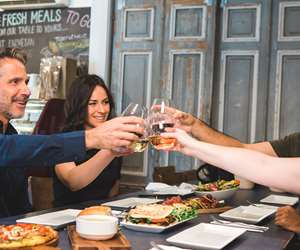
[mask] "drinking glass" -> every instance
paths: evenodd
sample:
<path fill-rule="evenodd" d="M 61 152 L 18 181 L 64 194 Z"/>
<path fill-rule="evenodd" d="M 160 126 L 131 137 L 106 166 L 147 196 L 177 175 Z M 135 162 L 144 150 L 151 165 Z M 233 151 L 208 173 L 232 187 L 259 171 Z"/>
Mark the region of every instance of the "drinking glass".
<path fill-rule="evenodd" d="M 149 139 L 151 143 L 154 148 L 159 150 L 162 149 L 167 149 L 175 146 L 177 141 L 175 138 L 164 138 L 159 135 L 164 132 L 165 132 L 165 128 L 168 127 L 174 127 L 175 121 L 175 120 L 171 114 L 167 112 L 167 108 L 173 106 L 172 101 L 169 99 L 161 98 L 157 98 L 155 99 L 154 99 L 148 119 L 148 121 L 150 128 L 150 132 Z"/>
<path fill-rule="evenodd" d="M 128 151 L 128 148 L 135 152 L 143 152 L 147 147 L 149 140 L 147 137 L 147 133 L 146 128 L 144 134 L 136 134 L 139 138 L 140 139 L 136 141 L 129 145 L 127 149 L 127 147 L 122 147 L 117 149 L 118 152 L 124 152 Z M 147 108 L 139 104 L 134 103 L 130 103 L 127 107 L 122 113 L 121 116 L 136 116 L 145 119 L 147 118 L 148 112 Z M 136 125 L 139 126 L 141 125 Z"/>

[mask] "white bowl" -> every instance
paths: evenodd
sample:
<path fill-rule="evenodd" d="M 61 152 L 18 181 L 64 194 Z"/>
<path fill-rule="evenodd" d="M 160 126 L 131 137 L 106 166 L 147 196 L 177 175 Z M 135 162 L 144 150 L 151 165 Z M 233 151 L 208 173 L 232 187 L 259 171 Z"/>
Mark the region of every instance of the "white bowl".
<path fill-rule="evenodd" d="M 104 240 L 111 239 L 118 231 L 118 220 L 116 217 L 104 215 L 81 215 L 83 216 L 78 216 L 76 219 L 76 230 L 79 235 L 84 238 L 94 240 Z"/>
<path fill-rule="evenodd" d="M 195 191 L 196 194 L 202 196 L 209 194 L 211 195 L 218 200 L 224 200 L 229 198 L 239 189 L 237 186 L 236 188 L 226 189 L 227 190 L 211 191 Z"/>

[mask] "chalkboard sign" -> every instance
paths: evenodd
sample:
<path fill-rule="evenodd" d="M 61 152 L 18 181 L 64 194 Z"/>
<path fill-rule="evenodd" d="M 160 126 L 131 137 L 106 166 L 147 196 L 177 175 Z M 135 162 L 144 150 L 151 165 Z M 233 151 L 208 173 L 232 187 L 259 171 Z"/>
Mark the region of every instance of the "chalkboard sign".
<path fill-rule="evenodd" d="M 89 37 L 90 23 L 90 8 L 53 8 L 47 9 L 19 10 L 0 12 L 0 47 L 16 47 L 25 49 L 28 54 L 27 72 L 32 73 L 39 73 L 40 62 L 40 58 L 55 55 L 59 55 L 76 59 L 83 64 L 87 64 L 88 60 Z"/>

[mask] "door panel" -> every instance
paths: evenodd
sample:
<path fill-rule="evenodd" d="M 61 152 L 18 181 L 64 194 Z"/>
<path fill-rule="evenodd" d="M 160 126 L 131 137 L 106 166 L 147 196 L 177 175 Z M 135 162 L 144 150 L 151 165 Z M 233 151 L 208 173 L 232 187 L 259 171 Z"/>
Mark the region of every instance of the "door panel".
<path fill-rule="evenodd" d="M 222 66 L 223 76 L 221 79 L 220 87 L 219 122 L 219 130 L 227 133 L 243 141 L 247 141 L 250 138 L 254 139 L 255 135 L 256 117 L 257 87 L 258 51 L 236 51 L 234 52 L 224 52 L 223 55 Z"/>
<path fill-rule="evenodd" d="M 299 96 L 300 90 L 300 85 L 299 81 L 300 77 L 300 51 L 284 51 L 282 54 L 282 51 L 279 51 L 277 60 L 280 68 L 279 70 L 281 77 L 278 79 L 281 79 L 281 84 L 280 109 L 280 116 L 279 125 L 280 129 L 279 136 L 281 138 L 286 135 L 294 132 L 299 131 L 300 125 L 300 114 L 295 115 L 300 106 L 300 100 Z"/>
<path fill-rule="evenodd" d="M 225 4 L 220 6 L 220 13 L 221 39 L 219 43 L 217 54 L 217 64 L 214 82 L 213 104 L 212 125 L 219 130 L 244 142 L 253 142 L 265 139 L 266 121 L 266 116 L 267 112 L 266 107 L 268 86 L 269 54 L 268 50 L 270 34 L 270 13 L 271 1 L 267 0 L 261 1 L 246 1 L 228 0 Z"/>
<path fill-rule="evenodd" d="M 166 12 L 163 53 L 162 56 L 163 65 L 162 70 L 162 92 L 165 96 L 173 99 L 176 107 L 183 111 L 188 112 L 208 122 L 210 120 L 212 87 L 212 78 L 214 43 L 215 17 L 215 1 L 210 6 L 207 1 L 184 1 L 166 0 Z M 160 165 L 175 165 L 178 172 L 198 167 L 199 162 L 189 157 L 185 157 L 180 154 L 174 152 L 169 154 L 160 153 L 159 162 Z"/>
<path fill-rule="evenodd" d="M 149 0 L 145 1 L 137 0 L 128 0 L 130 1 L 115 0 L 114 17 L 114 26 L 112 58 L 112 66 L 111 83 L 110 87 L 115 99 L 117 113 L 120 114 L 130 102 L 140 103 L 146 106 L 150 105 L 153 94 L 160 91 L 153 87 L 153 82 L 158 82 L 160 73 L 160 59 L 157 55 L 161 53 L 160 43 L 162 30 L 161 20 L 163 16 L 163 1 Z M 147 176 L 148 172 L 148 150 L 144 153 L 137 153 L 128 157 L 124 157 L 122 171 L 123 174 L 137 176 Z"/>
<path fill-rule="evenodd" d="M 273 14 L 272 33 L 270 74 L 270 78 L 268 116 L 268 124 L 267 129 L 268 139 L 277 139 L 294 132 L 299 132 L 300 124 L 299 104 L 300 104 L 299 98 L 300 82 L 299 84 L 300 70 L 300 26 L 298 25 L 300 18 L 300 1 L 281 1 L 275 0 L 272 8 Z"/>

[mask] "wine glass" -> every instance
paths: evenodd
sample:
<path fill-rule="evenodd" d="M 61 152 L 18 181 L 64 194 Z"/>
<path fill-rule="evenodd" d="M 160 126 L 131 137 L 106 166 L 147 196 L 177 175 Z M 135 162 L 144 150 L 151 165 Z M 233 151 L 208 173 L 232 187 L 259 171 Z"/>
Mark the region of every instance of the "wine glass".
<path fill-rule="evenodd" d="M 151 110 L 148 119 L 149 124 L 150 128 L 150 134 L 149 139 L 153 147 L 158 150 L 171 148 L 175 146 L 177 141 L 175 138 L 164 138 L 159 135 L 164 132 L 165 132 L 165 128 L 168 127 L 174 127 L 175 121 L 175 120 L 171 114 L 167 112 L 167 108 L 173 106 L 172 102 L 170 99 L 160 98 L 155 98 L 152 104 Z"/>
<path fill-rule="evenodd" d="M 148 144 L 149 140 L 147 136 L 146 128 L 144 134 L 136 134 L 139 138 L 140 139 L 132 143 L 127 147 L 119 147 L 116 151 L 121 152 L 119 153 L 126 152 L 130 149 L 134 152 L 143 152 L 146 148 Z M 148 112 L 147 108 L 139 104 L 134 103 L 130 103 L 122 113 L 121 116 L 134 116 L 139 117 L 145 119 L 147 118 Z M 140 126 L 139 124 L 136 126 Z"/>

